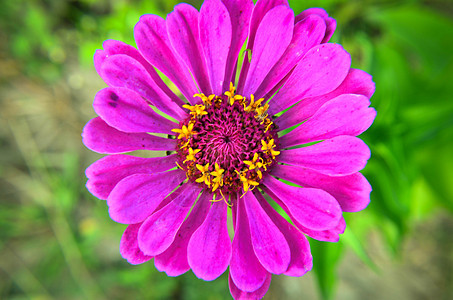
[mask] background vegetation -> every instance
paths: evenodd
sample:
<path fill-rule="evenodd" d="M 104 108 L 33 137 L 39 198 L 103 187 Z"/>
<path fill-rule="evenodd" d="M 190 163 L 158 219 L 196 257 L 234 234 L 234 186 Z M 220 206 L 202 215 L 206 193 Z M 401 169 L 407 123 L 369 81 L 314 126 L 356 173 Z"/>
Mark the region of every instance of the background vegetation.
<path fill-rule="evenodd" d="M 213 282 L 201 282 L 190 272 L 178 278 L 170 278 L 155 270 L 152 262 L 137 266 L 130 266 L 118 253 L 118 245 L 124 226 L 110 221 L 105 203 L 96 199 L 86 191 L 84 169 L 100 156 L 83 147 L 80 136 L 84 124 L 95 115 L 91 105 L 95 92 L 105 86 L 92 67 L 92 54 L 109 37 L 133 44 L 133 27 L 141 14 L 153 13 L 165 16 L 177 4 L 177 0 L 67 0 L 18 0 L 0 2 L 0 299 L 229 299 L 226 275 Z M 340 43 L 353 55 L 353 65 L 373 74 L 377 89 L 371 104 L 379 111 L 375 123 L 362 137 L 371 147 L 372 157 L 364 173 L 373 185 L 372 202 L 364 212 L 346 215 L 348 227 L 340 242 L 334 244 L 311 241 L 314 258 L 314 271 L 301 278 L 275 277 L 266 299 L 453 299 L 453 154 L 453 2 L 446 0 L 415 0 L 401 1 L 289 0 L 296 13 L 308 7 L 321 6 L 339 22 L 333 40 Z M 199 8 L 200 0 L 189 1 Z"/>

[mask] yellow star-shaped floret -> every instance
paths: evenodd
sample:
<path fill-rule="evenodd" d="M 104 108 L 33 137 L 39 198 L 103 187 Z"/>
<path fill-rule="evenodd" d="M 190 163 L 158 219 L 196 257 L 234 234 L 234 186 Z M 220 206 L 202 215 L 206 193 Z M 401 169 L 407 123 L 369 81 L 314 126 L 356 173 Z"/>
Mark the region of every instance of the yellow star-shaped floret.
<path fill-rule="evenodd" d="M 206 106 L 210 106 L 212 104 L 212 100 L 216 97 L 214 96 L 216 95 L 212 94 L 208 96 L 207 96 L 202 93 L 200 94 L 195 94 L 194 97 L 198 97 L 202 99 L 202 101 Z"/>
<path fill-rule="evenodd" d="M 255 153 L 253 158 L 252 161 L 246 161 L 248 160 L 243 161 L 245 164 L 249 166 L 249 170 L 252 170 L 256 168 L 260 168 L 263 167 L 262 159 L 263 158 L 259 157 L 258 153 Z M 259 158 L 262 161 L 258 161 Z"/>
<path fill-rule="evenodd" d="M 201 177 L 197 178 L 195 181 L 199 183 L 204 182 L 209 188 L 211 184 L 210 181 L 209 167 L 209 163 L 208 162 L 205 166 L 198 164 L 197 163 L 196 167 L 201 173 Z"/>
<path fill-rule="evenodd" d="M 230 82 L 230 87 L 228 92 L 227 90 L 224 94 L 230 98 L 234 97 L 235 92 L 235 88 L 232 82 Z"/>
<path fill-rule="evenodd" d="M 178 138 L 179 139 L 185 138 L 187 139 L 193 135 L 197 134 L 197 132 L 193 131 L 194 124 L 190 122 L 188 126 L 184 125 L 183 125 L 181 129 L 177 128 L 178 129 L 172 129 L 171 131 L 178 133 L 179 133 Z"/>
<path fill-rule="evenodd" d="M 267 111 L 269 107 L 269 105 L 267 103 L 263 106 L 257 107 L 256 110 L 256 117 L 257 119 L 262 120 L 266 118 L 268 116 Z"/>
<path fill-rule="evenodd" d="M 195 155 L 202 150 L 198 149 L 194 150 L 190 147 L 189 148 L 189 153 L 186 157 L 186 159 L 182 162 L 185 163 L 187 161 L 195 161 L 196 159 Z"/>
<path fill-rule="evenodd" d="M 189 110 L 190 110 L 190 114 L 196 117 L 200 117 L 208 114 L 205 110 L 207 108 L 203 105 L 195 105 L 193 106 L 185 104 L 183 107 Z"/>
<path fill-rule="evenodd" d="M 245 106 L 245 103 L 244 106 L 244 111 L 249 112 L 253 110 L 258 110 L 258 106 L 260 105 L 263 100 L 264 102 L 264 98 L 261 98 L 256 101 L 254 96 L 252 93 L 249 106 Z"/>
<path fill-rule="evenodd" d="M 227 97 L 228 95 L 230 105 L 233 105 L 235 101 L 239 100 L 243 100 L 245 98 L 241 95 L 235 95 L 235 88 L 232 82 L 230 82 L 230 89 L 224 93 Z"/>
<path fill-rule="evenodd" d="M 213 187 L 212 191 L 214 192 L 219 186 L 223 186 L 223 177 L 224 169 L 220 168 L 221 167 L 217 164 L 219 163 L 215 163 L 215 171 L 214 171 L 209 174 L 215 177 L 212 179 Z"/>
<path fill-rule="evenodd" d="M 250 188 L 250 186 L 258 186 L 259 184 L 259 183 L 253 180 L 246 177 L 246 175 L 245 171 L 241 173 L 240 173 L 236 171 L 240 178 L 240 180 L 243 184 L 243 188 L 244 192 L 247 192 Z"/>
<path fill-rule="evenodd" d="M 276 151 L 272 149 L 276 146 L 274 143 L 274 139 L 270 139 L 268 143 L 267 143 L 263 140 L 261 140 L 262 145 L 261 150 L 270 153 L 272 156 L 272 158 L 276 158 L 274 157 L 280 154 L 280 151 Z"/>

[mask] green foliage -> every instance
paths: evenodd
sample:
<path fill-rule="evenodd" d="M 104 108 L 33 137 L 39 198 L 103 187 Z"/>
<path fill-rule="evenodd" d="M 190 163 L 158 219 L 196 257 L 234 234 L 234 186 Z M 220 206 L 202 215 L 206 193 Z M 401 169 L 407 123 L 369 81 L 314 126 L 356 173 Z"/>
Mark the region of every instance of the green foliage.
<path fill-rule="evenodd" d="M 88 164 L 100 157 L 88 153 L 79 142 L 82 125 L 93 115 L 90 105 L 95 91 L 103 85 L 89 82 L 96 77 L 92 63 L 94 51 L 102 47 L 102 41 L 111 38 L 134 44 L 133 28 L 141 14 L 152 13 L 165 16 L 179 1 L 149 0 L 92 1 L 19 0 L 2 2 L 0 13 L 0 37 L 6 42 L 0 44 L 0 116 L 0 144 L 2 148 L 0 159 L 0 255 L 0 298 L 11 299 L 228 299 L 227 276 L 210 283 L 197 280 L 191 272 L 171 281 L 150 263 L 132 267 L 119 257 L 118 244 L 124 226 L 112 222 L 108 216 L 105 202 L 94 199 L 85 189 L 83 171 Z M 452 7 L 449 1 L 349 1 L 337 0 L 307 1 L 289 0 L 296 13 L 308 7 L 324 7 L 337 21 L 337 30 L 332 40 L 340 43 L 352 54 L 353 66 L 371 73 L 376 84 L 376 92 L 371 101 L 378 114 L 373 126 L 361 136 L 371 148 L 372 156 L 364 172 L 373 187 L 371 203 L 364 212 L 344 215 L 348 226 L 339 243 L 323 243 L 310 240 L 314 260 L 314 271 L 322 299 L 334 299 L 338 282 L 337 269 L 345 251 L 354 251 L 364 264 L 379 272 L 381 268 L 369 257 L 369 232 L 377 232 L 391 254 L 398 258 L 402 243 L 415 224 L 441 210 L 453 212 L 453 158 L 451 154 L 453 147 L 453 36 Z M 86 95 L 70 82 L 86 76 Z M 202 1 L 192 1 L 197 8 Z"/>

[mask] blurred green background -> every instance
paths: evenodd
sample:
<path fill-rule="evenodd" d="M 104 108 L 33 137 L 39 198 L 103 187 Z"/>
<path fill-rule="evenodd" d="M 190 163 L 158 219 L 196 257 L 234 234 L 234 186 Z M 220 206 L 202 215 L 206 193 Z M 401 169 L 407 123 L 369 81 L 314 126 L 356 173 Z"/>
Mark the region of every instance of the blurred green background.
<path fill-rule="evenodd" d="M 226 299 L 230 298 L 226 275 L 213 282 L 202 282 L 190 272 L 175 279 L 156 271 L 152 262 L 133 267 L 119 256 L 118 247 L 124 226 L 110 220 L 105 202 L 95 198 L 86 191 L 84 169 L 100 156 L 82 146 L 80 134 L 85 123 L 95 115 L 91 105 L 95 93 L 105 85 L 97 75 L 92 64 L 93 53 L 108 38 L 119 39 L 134 45 L 133 27 L 143 13 L 153 13 L 165 16 L 178 1 L 172 0 L 71 0 L 14 0 L 0 3 L 0 299 Z M 346 215 L 348 227 L 340 242 L 334 244 L 311 241 L 314 258 L 314 270 L 300 279 L 274 275 L 267 299 L 453 299 L 453 2 L 448 0 L 378 1 L 308 1 L 289 0 L 296 13 L 308 7 L 321 6 L 339 22 L 333 41 L 341 43 L 353 56 L 353 65 L 372 74 L 377 88 L 371 103 L 379 112 L 373 125 L 362 137 L 372 149 L 372 158 L 363 172 L 373 185 L 372 202 L 364 212 Z M 188 1 L 199 8 L 201 1 Z"/>

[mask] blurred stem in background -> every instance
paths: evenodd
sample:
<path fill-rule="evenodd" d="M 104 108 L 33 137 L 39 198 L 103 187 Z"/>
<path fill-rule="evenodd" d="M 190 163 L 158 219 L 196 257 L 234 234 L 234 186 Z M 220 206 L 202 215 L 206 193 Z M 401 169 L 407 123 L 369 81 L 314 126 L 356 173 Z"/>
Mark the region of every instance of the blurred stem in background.
<path fill-rule="evenodd" d="M 0 165 L 0 299 L 227 299 L 229 295 L 226 278 L 207 283 L 196 279 L 191 272 L 177 279 L 170 279 L 155 270 L 154 265 L 131 266 L 121 259 L 118 248 L 121 227 L 110 222 L 105 204 L 86 193 L 83 170 L 99 156 L 84 149 L 79 138 L 83 124 L 95 114 L 90 106 L 95 93 L 104 86 L 92 67 L 92 57 L 95 50 L 102 47 L 102 41 L 109 38 L 118 39 L 133 45 L 133 27 L 143 13 L 153 13 L 165 16 L 178 2 L 173 0 L 99 1 L 18 0 L 4 2 L 0 11 L 0 139 L 1 146 Z M 289 0 L 290 4 L 296 13 L 313 6 L 324 7 L 337 21 L 337 30 L 332 41 L 340 42 L 351 54 L 354 65 L 372 74 L 377 88 L 371 102 L 378 112 L 376 122 L 362 137 L 372 149 L 372 157 L 364 172 L 373 187 L 371 205 L 359 214 L 345 216 L 348 226 L 340 243 L 332 244 L 311 241 L 314 260 L 314 271 L 296 282 L 304 282 L 315 276 L 323 299 L 339 298 L 342 294 L 336 288 L 342 280 L 339 267 L 345 254 L 352 250 L 366 267 L 382 275 L 386 271 L 381 261 L 376 262 L 375 241 L 396 259 L 401 258 L 408 235 L 413 236 L 414 227 L 438 217 L 441 211 L 453 212 L 453 97 L 453 4 L 446 0 L 420 1 L 347 1 L 341 0 L 305 1 Z M 423 289 L 407 291 L 406 300 L 416 296 L 443 299 L 453 297 L 453 279 L 450 270 L 453 259 L 449 253 L 453 246 L 450 221 L 431 236 L 443 246 L 431 249 L 423 263 L 436 266 L 431 257 L 443 257 L 433 281 L 428 281 Z M 291 297 L 290 288 L 275 293 L 284 286 L 283 280 L 274 280 L 267 298 Z M 382 291 L 357 287 L 353 290 L 357 299 L 361 299 L 361 292 L 373 290 L 377 299 Z M 199 9 L 201 1 L 188 1 Z"/>

